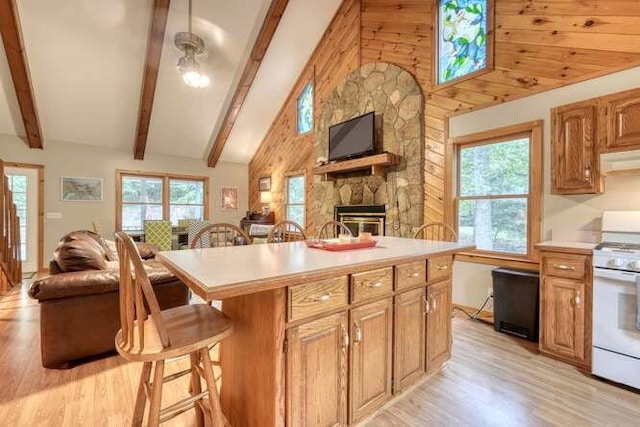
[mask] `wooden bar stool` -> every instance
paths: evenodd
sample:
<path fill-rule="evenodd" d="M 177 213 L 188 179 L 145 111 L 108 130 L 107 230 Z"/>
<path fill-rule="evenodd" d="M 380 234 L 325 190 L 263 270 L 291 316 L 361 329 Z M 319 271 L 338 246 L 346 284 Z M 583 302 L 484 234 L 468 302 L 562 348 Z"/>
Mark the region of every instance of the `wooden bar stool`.
<path fill-rule="evenodd" d="M 196 410 L 197 425 L 203 425 L 206 416 L 211 426 L 224 426 L 229 424 L 222 411 L 208 349 L 232 333 L 232 321 L 220 311 L 206 304 L 188 305 L 161 311 L 135 245 L 127 234 L 119 231 L 116 235 L 117 248 L 120 261 L 120 311 L 121 329 L 115 337 L 116 350 L 124 358 L 131 361 L 143 362 L 142 374 L 140 379 L 132 422 L 133 426 L 142 426 L 147 399 L 150 403 L 147 426 L 156 426 L 192 408 Z M 191 375 L 189 391 L 190 396 L 161 410 L 163 383 L 174 380 L 187 374 Z M 191 368 L 165 377 L 164 370 L 166 360 L 189 355 Z M 201 377 L 205 380 L 207 390 L 201 391 Z M 153 381 L 149 381 L 153 369 Z"/>

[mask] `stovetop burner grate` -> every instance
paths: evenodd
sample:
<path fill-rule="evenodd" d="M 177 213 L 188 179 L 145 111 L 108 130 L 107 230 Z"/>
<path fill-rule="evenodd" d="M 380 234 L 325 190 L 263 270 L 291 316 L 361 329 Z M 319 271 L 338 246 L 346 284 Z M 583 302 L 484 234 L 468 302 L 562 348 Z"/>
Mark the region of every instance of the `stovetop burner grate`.
<path fill-rule="evenodd" d="M 601 250 L 606 251 L 608 250 L 613 251 L 636 252 L 640 252 L 640 244 L 634 243 L 612 242 L 602 242 L 595 247 L 595 250 Z"/>

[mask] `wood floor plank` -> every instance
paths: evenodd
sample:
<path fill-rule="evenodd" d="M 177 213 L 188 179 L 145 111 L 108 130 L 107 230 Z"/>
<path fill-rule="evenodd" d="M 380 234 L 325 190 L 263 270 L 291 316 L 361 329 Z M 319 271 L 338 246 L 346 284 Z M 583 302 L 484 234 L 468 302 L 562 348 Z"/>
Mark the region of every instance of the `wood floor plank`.
<path fill-rule="evenodd" d="M 596 379 L 567 364 L 539 355 L 535 344 L 495 332 L 491 325 L 455 317 L 453 356 L 443 370 L 431 376 L 385 408 L 376 416 L 366 421 L 365 425 L 374 427 L 439 426 L 598 426 L 602 425 L 637 426 L 640 419 L 640 393 Z M 128 363 L 116 355 L 81 364 L 69 370 L 48 370 L 41 367 L 39 344 L 39 310 L 37 302 L 28 298 L 25 285 L 13 290 L 0 300 L 0 425 L 15 426 L 122 426 L 130 424 L 142 363 Z M 163 391 L 163 407 L 186 395 L 190 377 L 186 376 L 166 385 Z M 164 424 L 170 426 L 196 426 L 195 413 L 190 411 Z M 186 359 L 168 365 L 167 374 L 187 368 L 190 361 Z"/>

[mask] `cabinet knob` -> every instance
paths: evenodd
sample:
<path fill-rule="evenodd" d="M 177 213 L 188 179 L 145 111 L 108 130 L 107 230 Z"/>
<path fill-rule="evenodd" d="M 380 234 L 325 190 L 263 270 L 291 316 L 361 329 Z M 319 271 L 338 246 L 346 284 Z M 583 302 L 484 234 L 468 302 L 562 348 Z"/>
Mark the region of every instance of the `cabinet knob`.
<path fill-rule="evenodd" d="M 430 310 L 430 304 L 429 300 L 425 297 L 423 297 L 423 300 L 425 304 L 425 309 L 424 314 L 429 314 Z"/>
<path fill-rule="evenodd" d="M 575 271 L 575 266 L 571 266 L 562 264 L 555 264 L 554 263 L 553 268 L 560 270 L 567 271 Z"/>
<path fill-rule="evenodd" d="M 356 345 L 362 341 L 362 332 L 359 326 L 356 322 L 354 322 L 355 336 L 354 341 L 354 345 Z"/>
<path fill-rule="evenodd" d="M 347 332 L 344 327 L 344 326 L 341 327 L 342 331 L 342 347 L 346 349 L 348 347 L 349 343 L 349 336 Z"/>

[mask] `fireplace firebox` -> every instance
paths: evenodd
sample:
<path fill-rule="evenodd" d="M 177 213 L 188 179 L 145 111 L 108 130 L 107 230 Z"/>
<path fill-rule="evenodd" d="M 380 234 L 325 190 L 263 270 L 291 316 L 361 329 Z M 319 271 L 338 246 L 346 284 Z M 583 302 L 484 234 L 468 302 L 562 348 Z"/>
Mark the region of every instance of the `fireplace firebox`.
<path fill-rule="evenodd" d="M 350 229 L 354 237 L 358 236 L 360 232 L 368 232 L 374 235 L 385 235 L 386 215 L 385 205 L 345 205 L 334 207 L 334 216 L 336 220 L 341 222 Z"/>

